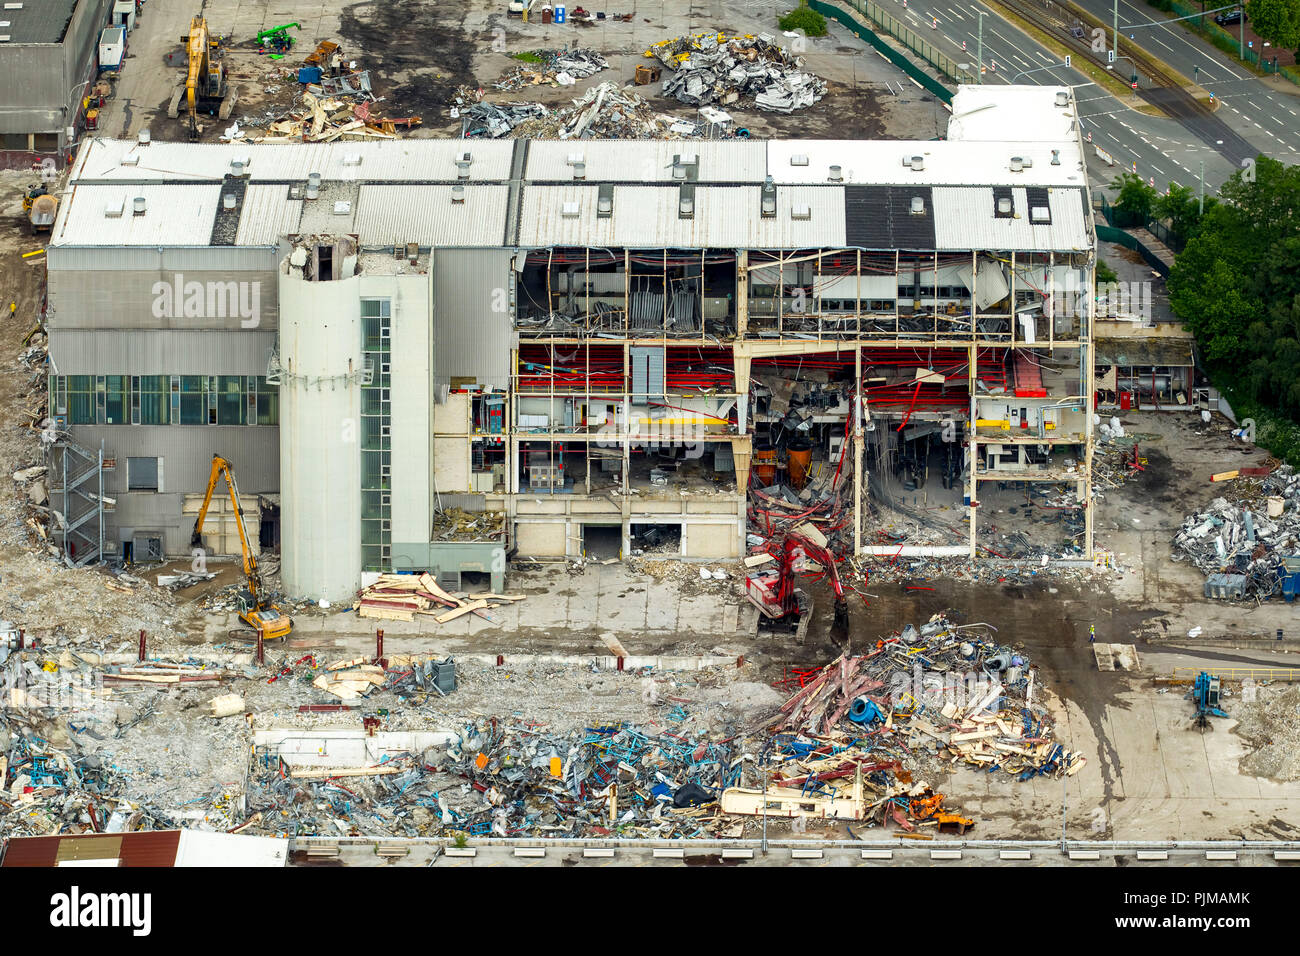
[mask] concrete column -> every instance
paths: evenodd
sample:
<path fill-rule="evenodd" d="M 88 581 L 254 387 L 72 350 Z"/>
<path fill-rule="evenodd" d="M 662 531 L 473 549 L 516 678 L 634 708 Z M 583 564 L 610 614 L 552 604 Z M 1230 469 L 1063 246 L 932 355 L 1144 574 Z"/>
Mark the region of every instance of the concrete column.
<path fill-rule="evenodd" d="M 977 556 L 977 512 L 976 504 L 978 500 L 976 472 L 979 460 L 978 443 L 976 434 L 977 408 L 976 396 L 977 382 L 977 359 L 978 349 L 973 340 L 968 350 L 969 357 L 968 368 L 968 385 L 970 396 L 969 416 L 967 430 L 969 454 L 969 468 L 968 491 L 971 505 L 967 509 L 969 521 L 969 558 L 974 561 Z M 1014 318 L 1012 324 L 1014 329 Z"/>

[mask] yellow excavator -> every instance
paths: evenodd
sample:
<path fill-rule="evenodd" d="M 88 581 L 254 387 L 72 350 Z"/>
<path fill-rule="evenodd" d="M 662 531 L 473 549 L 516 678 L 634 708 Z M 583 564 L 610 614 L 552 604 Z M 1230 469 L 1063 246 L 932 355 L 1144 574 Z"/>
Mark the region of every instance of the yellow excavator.
<path fill-rule="evenodd" d="M 192 547 L 202 547 L 202 533 L 206 516 L 215 489 L 221 478 L 225 477 L 239 534 L 243 558 L 243 568 L 247 582 L 247 588 L 239 594 L 240 606 L 239 617 L 246 624 L 262 634 L 264 641 L 288 636 L 292 628 L 292 619 L 282 610 L 270 602 L 266 597 L 256 558 L 249 544 L 234 473 L 230 462 L 219 455 L 214 455 L 205 497 L 197 516 L 191 539 Z"/>
<path fill-rule="evenodd" d="M 181 97 L 184 97 L 188 116 L 188 130 L 191 141 L 199 138 L 198 112 L 214 113 L 222 120 L 229 119 L 237 98 L 237 89 L 227 81 L 227 71 L 222 42 L 210 35 L 206 19 L 202 17 L 193 17 L 189 34 L 180 39 L 186 45 L 187 69 L 185 80 L 177 85 L 168 107 L 169 118 L 179 118 Z"/>

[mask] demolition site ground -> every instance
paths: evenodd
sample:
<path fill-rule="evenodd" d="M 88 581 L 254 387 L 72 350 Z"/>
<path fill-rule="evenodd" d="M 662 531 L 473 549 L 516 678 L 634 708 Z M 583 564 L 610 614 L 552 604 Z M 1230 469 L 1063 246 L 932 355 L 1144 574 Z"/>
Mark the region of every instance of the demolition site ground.
<path fill-rule="evenodd" d="M 283 832 L 444 835 L 491 798 L 465 781 L 467 746 L 510 726 L 493 770 L 541 772 L 551 755 L 596 727 L 625 724 L 659 740 L 660 758 L 641 741 L 624 741 L 640 782 L 704 761 L 725 741 L 759 739 L 800 685 L 793 675 L 874 650 L 877 641 L 945 613 L 955 627 L 981 626 L 990 649 L 1005 644 L 1036 667 L 1035 703 L 1043 706 L 1056 742 L 1082 759 L 1072 774 L 1024 779 L 922 755 L 933 744 L 913 734 L 914 780 L 943 793 L 949 808 L 975 821 L 974 838 L 1119 840 L 1296 839 L 1300 723 L 1291 683 L 1226 679 L 1228 717 L 1196 731 L 1186 682 L 1195 671 L 1290 667 L 1300 644 L 1290 604 L 1207 601 L 1203 573 L 1171 548 L 1185 517 L 1236 491 L 1210 475 L 1266 463 L 1265 453 L 1232 437 L 1229 421 L 1180 410 L 1119 414 L 1147 464 L 1135 477 L 1123 474 L 1130 447 L 1097 450 L 1116 461 L 1095 505 L 1098 546 L 1113 554 L 1113 567 L 1045 567 L 1038 561 L 866 560 L 851 571 L 848 648 L 831 642 L 832 600 L 824 583 L 809 584 L 817 603 L 807 642 L 748 630 L 741 562 L 712 563 L 707 581 L 696 565 L 654 552 L 619 561 L 516 565 L 505 589 L 523 600 L 445 623 L 364 620 L 348 608 L 293 607 L 294 633 L 259 664 L 232 607 L 240 566 L 229 558 L 209 562 L 217 577 L 173 593 L 156 585 L 157 575 L 188 571 L 188 560 L 111 572 L 67 568 L 49 542 L 50 506 L 9 475 L 44 463 L 38 428 L 46 410 L 39 324 L 44 269 L 37 238 L 11 227 L 0 231 L 0 305 L 15 304 L 0 334 L 0 613 L 39 646 L 22 654 L 24 665 L 48 675 L 103 676 L 93 721 L 43 709 L 21 694 L 2 700 L 9 733 L 37 734 L 57 753 L 78 754 L 83 776 L 114 766 L 125 782 L 101 806 L 124 820 Z M 386 116 L 422 116 L 413 136 L 456 135 L 450 105 L 462 87 L 483 88 L 486 103 L 529 101 L 562 107 L 603 81 L 626 86 L 651 43 L 701 30 L 779 34 L 779 5 L 741 2 L 642 4 L 590 27 L 507 20 L 503 4 L 323 3 L 274 12 L 268 2 L 209 0 L 203 11 L 217 33 L 232 35 L 232 76 L 242 89 L 234 117 L 250 130 L 294 107 L 297 83 L 285 76 L 319 40 L 334 39 L 371 77 Z M 731 108 L 735 123 L 758 136 L 931 138 L 945 131 L 944 109 L 832 22 L 829 37 L 808 43 L 806 67 L 828 82 L 826 96 L 792 115 Z M 398 812 L 391 792 L 375 781 L 286 792 L 271 768 L 247 760 L 267 734 L 345 734 L 364 740 L 371 731 L 391 735 L 460 734 L 460 750 L 411 736 L 389 748 L 420 750 L 437 791 Z M 149 0 L 99 130 L 112 137 L 184 138 L 180 122 L 165 117 L 178 69 L 161 66 L 196 11 L 178 0 Z M 976 512 L 982 533 L 1063 553 L 1070 530 L 1046 520 L 1015 487 L 988 490 Z M 610 66 L 570 86 L 544 85 L 493 92 L 492 82 L 521 63 L 511 54 L 568 44 L 602 52 Z M 384 653 L 396 674 L 414 658 L 455 658 L 458 687 L 449 694 L 388 680 L 357 698 L 330 674 L 370 678 L 377 623 L 385 627 Z M 37 795 L 0 793 L 0 835 L 79 825 L 81 803 L 39 786 Z M 895 828 L 810 820 L 771 822 L 773 834 L 833 839 L 894 837 Z M 755 818 L 686 809 L 672 835 L 755 836 Z M 303 23 L 293 54 L 276 65 L 246 43 L 255 32 L 290 19 Z M 128 681 L 143 629 L 149 658 L 179 664 L 187 682 Z M 0 217 L 17 225 L 26 174 L 0 173 Z M 695 110 L 661 95 L 657 83 L 635 88 L 657 111 L 694 121 Z M 529 812 L 557 835 L 599 832 L 588 817 L 577 831 L 548 804 Z M 1097 645 L 1132 645 L 1128 669 L 1099 670 Z M 207 702 L 221 693 L 241 696 L 239 716 L 207 717 Z M 953 506 L 929 514 L 964 535 L 966 514 Z M 649 814 L 639 807 L 627 835 L 650 836 Z M 753 785 L 753 754 L 733 754 Z M 12 748 L 9 778 L 17 781 L 22 755 Z M 202 138 L 215 142 L 223 124 L 211 124 Z M 254 809 L 275 804 L 279 810 L 254 820 Z M 665 741 L 690 741 L 684 757 Z"/>

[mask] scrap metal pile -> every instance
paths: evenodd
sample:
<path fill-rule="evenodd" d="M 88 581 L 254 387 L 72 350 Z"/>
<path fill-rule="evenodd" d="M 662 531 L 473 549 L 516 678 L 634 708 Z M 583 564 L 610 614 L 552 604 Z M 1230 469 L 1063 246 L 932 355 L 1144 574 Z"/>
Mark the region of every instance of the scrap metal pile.
<path fill-rule="evenodd" d="M 677 706 L 666 717 L 667 728 L 654 729 L 622 723 L 559 735 L 531 722 L 482 719 L 464 724 L 446 746 L 436 745 L 418 754 L 397 755 L 377 766 L 351 772 L 288 770 L 275 755 L 261 755 L 249 793 L 249 808 L 260 812 L 259 828 L 302 833 L 322 832 L 330 823 L 346 833 L 421 835 L 458 832 L 481 836 L 602 835 L 674 837 L 701 836 L 716 814 L 714 791 L 739 776 L 740 768 L 731 742 L 703 734 L 673 733 L 673 722 L 685 719 L 685 712 Z"/>
<path fill-rule="evenodd" d="M 1282 589 L 1285 574 L 1279 572 L 1285 560 L 1300 553 L 1300 477 L 1290 465 L 1282 465 L 1263 478 L 1240 477 L 1238 472 L 1230 472 L 1233 478 L 1215 477 L 1232 481 L 1232 500 L 1218 496 L 1207 508 L 1186 517 L 1173 542 L 1175 556 L 1183 556 L 1214 581 L 1223 581 L 1230 586 L 1230 593 L 1217 593 L 1212 596 L 1264 600 Z"/>
<path fill-rule="evenodd" d="M 997 641 L 989 624 L 959 625 L 939 614 L 918 629 L 912 625 L 881 641 L 866 655 L 839 658 L 818 671 L 798 674 L 801 687 L 783 704 L 775 735 L 764 752 L 765 789 L 737 788 L 722 794 L 723 812 L 833 818 L 883 825 L 891 821 L 907 831 L 935 824 L 941 832 L 965 833 L 975 822 L 943 809 L 943 795 L 934 792 L 923 775 L 953 771 L 963 764 L 1028 780 L 1038 776 L 1072 776 L 1084 766 L 1085 758 L 1055 742 L 1045 707 L 1033 702 L 1034 672 L 1024 655 Z"/>
<path fill-rule="evenodd" d="M 539 103 L 509 103 L 495 104 L 482 101 L 477 91 L 461 88 L 453 102 L 454 115 L 464 114 L 465 136 L 480 138 L 520 137 L 550 139 L 677 139 L 704 135 L 708 124 L 685 121 L 658 112 L 641 96 L 612 82 L 604 82 L 589 89 L 569 107 L 552 110 Z"/>
<path fill-rule="evenodd" d="M 826 94 L 826 84 L 816 76 L 802 69 L 802 60 L 789 54 L 768 34 L 728 37 L 721 33 L 701 33 L 665 40 L 652 46 L 644 55 L 656 59 L 672 72 L 663 81 L 663 93 L 693 106 L 736 103 L 742 96 L 753 97 L 754 106 L 763 110 L 786 113 L 811 106 Z"/>
<path fill-rule="evenodd" d="M 560 86 L 571 85 L 578 79 L 582 79 L 608 68 L 608 63 L 598 51 L 577 48 L 569 50 L 539 49 L 525 55 L 532 58 L 532 62 L 515 68 L 505 74 L 493 84 L 494 89 L 502 91 L 516 91 L 527 87 L 547 84 Z"/>

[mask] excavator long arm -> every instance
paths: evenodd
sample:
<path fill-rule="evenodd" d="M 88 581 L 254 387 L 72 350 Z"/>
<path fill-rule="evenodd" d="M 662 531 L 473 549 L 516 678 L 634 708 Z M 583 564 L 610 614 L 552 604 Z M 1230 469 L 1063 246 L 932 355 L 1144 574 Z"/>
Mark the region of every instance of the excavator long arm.
<path fill-rule="evenodd" d="M 243 560 L 243 568 L 250 591 L 260 607 L 263 601 L 262 587 L 256 558 L 249 544 L 234 473 L 229 461 L 218 455 L 214 455 L 205 496 L 196 519 L 190 542 L 193 547 L 201 547 L 203 527 L 215 488 L 224 474 L 239 533 Z"/>
<path fill-rule="evenodd" d="M 192 121 L 195 117 L 197 105 L 198 86 L 200 75 L 206 71 L 209 43 L 206 19 L 195 17 L 192 21 L 187 43 L 188 61 L 188 71 L 186 83 L 186 96 L 188 111 Z"/>

